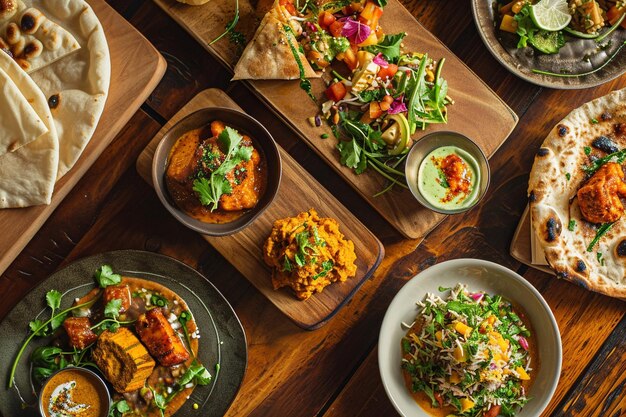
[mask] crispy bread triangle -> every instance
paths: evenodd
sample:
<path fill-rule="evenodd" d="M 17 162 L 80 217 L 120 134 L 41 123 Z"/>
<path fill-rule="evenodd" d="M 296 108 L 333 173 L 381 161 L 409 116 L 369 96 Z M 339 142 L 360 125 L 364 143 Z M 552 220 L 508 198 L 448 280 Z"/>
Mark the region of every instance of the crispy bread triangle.
<path fill-rule="evenodd" d="M 300 79 L 300 69 L 291 47 L 300 48 L 294 36 L 292 31 L 285 30 L 285 26 L 291 26 L 295 21 L 289 22 L 290 14 L 276 1 L 273 6 L 263 19 L 253 38 L 246 47 L 241 57 L 236 65 L 233 80 L 244 79 Z M 303 54 L 298 51 L 298 55 L 304 70 L 305 78 L 317 78 L 321 76 L 315 72 Z"/>

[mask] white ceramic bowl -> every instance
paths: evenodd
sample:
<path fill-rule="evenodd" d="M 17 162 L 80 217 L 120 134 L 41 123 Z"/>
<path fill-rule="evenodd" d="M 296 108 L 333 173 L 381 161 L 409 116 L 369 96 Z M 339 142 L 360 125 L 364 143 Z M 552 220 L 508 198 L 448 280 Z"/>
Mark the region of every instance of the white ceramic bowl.
<path fill-rule="evenodd" d="M 459 283 L 466 284 L 469 290 L 485 292 L 491 294 L 499 294 L 521 308 L 525 313 L 531 324 L 533 332 L 532 338 L 537 341 L 541 367 L 530 375 L 534 380 L 528 395 L 531 399 L 516 417 L 538 417 L 548 404 L 555 391 L 561 370 L 562 350 L 559 330 L 555 319 L 548 305 L 537 290 L 526 280 L 514 272 L 500 265 L 487 261 L 476 259 L 458 259 L 441 263 L 424 270 L 409 281 L 396 295 L 389 306 L 383 320 L 379 337 L 378 350 L 379 368 L 383 384 L 389 398 L 398 412 L 405 417 L 430 417 L 412 398 L 404 382 L 401 369 L 401 339 L 407 333 L 401 322 L 412 323 L 418 312 L 416 302 L 423 300 L 427 292 L 439 294 L 438 287 L 453 287 Z"/>

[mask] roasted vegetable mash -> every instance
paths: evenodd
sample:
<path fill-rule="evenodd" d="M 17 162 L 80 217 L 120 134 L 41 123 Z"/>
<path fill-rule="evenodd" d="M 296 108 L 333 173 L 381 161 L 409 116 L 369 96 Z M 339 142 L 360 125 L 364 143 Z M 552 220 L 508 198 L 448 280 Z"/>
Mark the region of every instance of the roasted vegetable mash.
<path fill-rule="evenodd" d="M 329 218 L 321 218 L 313 208 L 294 217 L 277 220 L 274 225 L 270 235 L 264 245 L 263 251 L 265 263 L 273 268 L 272 275 L 272 282 L 275 289 L 288 286 L 293 289 L 297 298 L 303 300 L 309 298 L 313 293 L 320 292 L 328 285 L 337 281 L 343 282 L 349 278 L 355 276 L 357 268 L 355 264 L 356 256 L 353 242 L 345 239 L 336 220 Z"/>

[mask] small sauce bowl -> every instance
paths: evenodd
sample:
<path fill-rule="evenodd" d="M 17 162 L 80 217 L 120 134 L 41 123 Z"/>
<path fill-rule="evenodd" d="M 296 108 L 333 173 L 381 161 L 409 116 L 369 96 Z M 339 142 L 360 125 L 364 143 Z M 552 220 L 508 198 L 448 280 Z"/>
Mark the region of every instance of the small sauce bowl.
<path fill-rule="evenodd" d="M 49 412 L 49 405 L 57 399 L 58 403 L 66 405 L 69 409 L 82 410 L 87 406 L 89 407 L 76 415 L 82 417 L 107 417 L 111 404 L 111 396 L 104 380 L 94 372 L 88 369 L 76 367 L 69 367 L 60 370 L 51 375 L 44 383 L 39 394 L 39 405 L 41 416 L 46 417 L 54 417 L 58 414 Z"/>
<path fill-rule="evenodd" d="M 490 180 L 490 169 L 486 156 L 477 144 L 467 137 L 459 133 L 447 131 L 441 131 L 427 134 L 416 142 L 408 152 L 405 168 L 406 179 L 411 192 L 419 203 L 430 210 L 443 214 L 458 214 L 469 210 L 481 201 L 486 193 Z M 454 147 L 460 150 L 459 154 L 465 163 L 469 162 L 477 173 L 477 180 L 473 185 L 473 190 L 470 194 L 471 202 L 457 207 L 445 208 L 434 205 L 423 193 L 419 184 L 423 163 L 433 151 L 445 147 Z M 432 177 L 431 180 L 437 181 Z"/>

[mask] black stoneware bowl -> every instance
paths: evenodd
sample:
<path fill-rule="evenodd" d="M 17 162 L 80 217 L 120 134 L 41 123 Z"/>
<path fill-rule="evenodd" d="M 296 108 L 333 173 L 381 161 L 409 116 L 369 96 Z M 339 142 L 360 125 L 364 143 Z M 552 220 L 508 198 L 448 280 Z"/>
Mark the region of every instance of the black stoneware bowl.
<path fill-rule="evenodd" d="M 200 233 L 211 236 L 223 236 L 235 233 L 243 229 L 256 219 L 274 200 L 280 185 L 282 170 L 281 160 L 277 145 L 271 135 L 257 120 L 242 112 L 225 108 L 213 107 L 199 110 L 187 116 L 179 121 L 166 132 L 156 149 L 152 167 L 152 177 L 154 186 L 159 198 L 169 212 L 184 225 Z M 165 181 L 165 175 L 171 148 L 182 135 L 192 130 L 209 125 L 213 120 L 219 120 L 241 133 L 250 136 L 266 163 L 267 175 L 267 186 L 257 205 L 232 222 L 215 224 L 203 222 L 192 217 L 179 208 L 169 194 Z"/>

